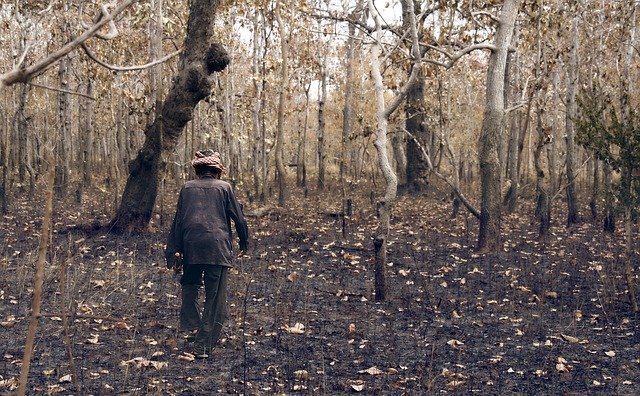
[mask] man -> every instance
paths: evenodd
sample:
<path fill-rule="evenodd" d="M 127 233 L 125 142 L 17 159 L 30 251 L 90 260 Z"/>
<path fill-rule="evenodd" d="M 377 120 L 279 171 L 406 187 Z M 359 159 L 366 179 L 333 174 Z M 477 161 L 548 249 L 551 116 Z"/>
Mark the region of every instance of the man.
<path fill-rule="evenodd" d="M 232 265 L 232 240 L 231 220 L 233 220 L 239 239 L 240 253 L 246 252 L 248 241 L 248 228 L 240 206 L 230 184 L 219 179 L 225 169 L 220 158 L 220 154 L 211 150 L 197 151 L 191 163 L 195 170 L 197 179 L 188 181 L 181 189 L 165 252 L 167 267 L 179 270 L 180 260 L 184 263 L 182 276 L 180 281 L 182 288 L 182 303 L 180 313 L 180 329 L 195 332 L 194 342 L 196 355 L 200 357 L 206 357 L 219 338 L 226 315 L 226 293 L 228 270 Z M 198 292 L 203 279 L 205 288 L 204 312 L 201 316 L 198 302 Z"/>

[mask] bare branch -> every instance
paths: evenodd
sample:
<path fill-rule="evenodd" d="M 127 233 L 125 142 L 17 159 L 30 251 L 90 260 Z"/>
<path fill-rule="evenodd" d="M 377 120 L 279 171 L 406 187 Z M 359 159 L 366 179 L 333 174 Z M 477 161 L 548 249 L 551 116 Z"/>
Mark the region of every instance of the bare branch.
<path fill-rule="evenodd" d="M 419 142 L 415 136 L 408 131 L 404 130 L 405 133 L 416 143 L 426 161 L 430 171 L 437 177 L 443 181 L 451 187 L 456 195 L 473 216 L 479 219 L 480 217 L 480 213 L 469 201 L 462 193 L 457 185 L 449 180 L 448 178 L 437 171 L 434 166 L 429 155 L 426 151 L 423 145 Z"/>
<path fill-rule="evenodd" d="M 139 0 L 126 0 L 114 10 L 112 14 L 108 14 L 102 18 L 94 25 L 72 41 L 68 43 L 61 48 L 44 59 L 31 66 L 25 67 L 15 67 L 12 71 L 0 75 L 0 87 L 12 85 L 20 82 L 25 83 L 37 76 L 43 73 L 51 66 L 74 50 L 80 45 L 90 38 L 96 36 L 97 32 L 104 26 L 110 23 L 119 14 Z"/>
<path fill-rule="evenodd" d="M 83 93 L 57 88 L 44 85 L 31 82 L 26 83 L 32 86 L 49 90 L 71 94 L 80 96 L 85 97 L 92 100 L 96 100 L 96 98 L 92 96 Z"/>
<path fill-rule="evenodd" d="M 90 59 L 91 59 L 100 65 L 110 70 L 117 71 L 134 71 L 149 68 L 166 61 L 182 52 L 182 48 L 161 58 L 148 63 L 147 64 L 131 66 L 117 66 L 108 64 L 97 58 L 95 54 L 91 51 L 84 42 L 81 47 Z"/>
<path fill-rule="evenodd" d="M 96 33 L 95 37 L 105 40 L 109 40 L 113 39 L 118 36 L 119 33 L 116 26 L 114 21 L 112 19 L 109 23 L 109 32 L 104 34 L 102 33 Z M 103 17 L 108 17 L 109 15 L 108 11 L 105 5 L 101 5 L 101 10 L 99 14 L 95 18 L 93 22 L 95 24 L 99 22 Z M 88 29 L 91 27 L 83 21 L 81 21 L 81 25 L 84 29 Z"/>
<path fill-rule="evenodd" d="M 429 63 L 444 67 L 445 69 L 449 69 L 463 56 L 467 54 L 476 50 L 488 49 L 492 51 L 496 51 L 496 47 L 492 44 L 486 43 L 480 43 L 468 46 L 459 51 L 454 54 L 452 54 L 445 50 L 439 47 L 424 43 L 423 45 L 428 48 L 432 49 L 445 55 L 450 60 L 447 62 L 443 62 L 427 58 L 423 59 L 423 61 Z"/>
<path fill-rule="evenodd" d="M 498 17 L 491 13 L 486 11 L 478 11 L 470 13 L 475 20 L 475 16 L 485 16 L 492 20 L 493 22 L 498 23 L 500 21 Z"/>

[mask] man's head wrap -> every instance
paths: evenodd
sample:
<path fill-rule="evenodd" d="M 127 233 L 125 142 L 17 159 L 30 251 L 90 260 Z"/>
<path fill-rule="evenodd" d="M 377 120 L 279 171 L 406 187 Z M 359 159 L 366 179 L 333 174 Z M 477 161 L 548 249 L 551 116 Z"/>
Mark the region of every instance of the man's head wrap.
<path fill-rule="evenodd" d="M 194 158 L 191 162 L 191 164 L 194 168 L 198 166 L 203 166 L 212 167 L 224 172 L 225 168 L 222 163 L 221 158 L 219 153 L 209 149 L 205 150 L 197 151 Z"/>

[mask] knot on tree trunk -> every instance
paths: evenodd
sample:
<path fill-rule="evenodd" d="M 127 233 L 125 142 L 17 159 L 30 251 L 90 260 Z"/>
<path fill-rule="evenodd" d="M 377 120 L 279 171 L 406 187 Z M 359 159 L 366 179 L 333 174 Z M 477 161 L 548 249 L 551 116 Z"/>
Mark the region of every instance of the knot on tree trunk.
<path fill-rule="evenodd" d="M 209 95 L 211 90 L 211 84 L 207 81 L 207 76 L 198 65 L 191 65 L 185 69 L 185 87 L 187 91 L 193 94 L 197 101 L 201 100 Z"/>
<path fill-rule="evenodd" d="M 211 74 L 214 72 L 219 72 L 225 69 L 230 62 L 230 58 L 225 48 L 221 44 L 217 43 L 213 43 L 208 49 L 206 55 L 205 61 L 208 73 Z"/>

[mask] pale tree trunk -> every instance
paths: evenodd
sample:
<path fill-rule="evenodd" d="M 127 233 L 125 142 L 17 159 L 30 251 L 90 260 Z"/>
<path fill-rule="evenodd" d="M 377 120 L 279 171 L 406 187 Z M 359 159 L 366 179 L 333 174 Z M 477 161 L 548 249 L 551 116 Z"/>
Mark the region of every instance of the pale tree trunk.
<path fill-rule="evenodd" d="M 265 46 L 262 39 L 262 33 L 265 28 L 265 24 L 260 20 L 262 15 L 261 11 L 257 7 L 254 13 L 253 26 L 252 61 L 253 87 L 254 91 L 252 109 L 252 119 L 253 143 L 252 149 L 253 161 L 253 190 L 256 197 L 263 203 L 265 199 L 265 193 L 264 186 L 266 179 L 264 175 L 265 158 L 266 154 L 264 149 L 265 141 L 264 131 L 262 127 L 263 109 L 264 97 L 263 99 L 264 69 L 264 64 L 263 47 Z"/>
<path fill-rule="evenodd" d="M 285 27 L 281 15 L 281 0 L 276 0 L 275 11 L 276 20 L 277 20 L 281 43 L 281 58 L 280 81 L 278 88 L 278 102 L 275 153 L 278 188 L 278 201 L 281 208 L 286 205 L 288 190 L 287 192 L 286 168 L 284 162 L 284 116 L 286 96 L 286 88 L 288 85 L 288 57 L 289 45 Z"/>
<path fill-rule="evenodd" d="M 598 160 L 595 155 L 592 155 L 592 159 L 590 160 L 591 166 L 591 171 L 592 179 L 590 199 L 589 206 L 590 207 L 591 219 L 594 223 L 597 219 L 598 215 L 598 198 L 600 179 L 600 165 Z"/>
<path fill-rule="evenodd" d="M 82 203 L 83 197 L 85 190 L 91 187 L 92 181 L 92 163 L 91 158 L 93 149 L 94 127 L 93 121 L 94 119 L 94 104 L 91 99 L 81 98 L 79 105 L 80 113 L 82 116 L 79 120 L 79 143 L 78 147 L 79 151 L 78 158 L 79 165 L 78 167 L 82 172 L 82 178 L 79 182 L 76 192 L 76 199 L 78 203 Z M 87 82 L 86 95 L 93 96 L 93 79 L 89 78 Z"/>
<path fill-rule="evenodd" d="M 376 22 L 376 37 L 371 52 L 371 74 L 374 84 L 376 103 L 376 139 L 374 143 L 377 151 L 379 169 L 383 175 L 386 185 L 384 196 L 379 204 L 379 225 L 374 239 L 375 259 L 375 300 L 381 301 L 386 299 L 386 261 L 387 243 L 389 235 L 391 212 L 397 196 L 397 177 L 391 166 L 387 153 L 387 130 L 389 118 L 405 98 L 416 82 L 420 68 L 420 55 L 415 16 L 413 9 L 408 13 L 410 34 L 412 42 L 412 49 L 411 54 L 413 59 L 411 75 L 394 100 L 387 107 L 384 95 L 385 89 L 380 68 L 380 41 L 382 37 L 381 24 L 381 18 L 373 4 L 373 0 L 369 0 L 369 9 Z M 402 0 L 403 9 L 408 7 L 409 0 Z"/>
<path fill-rule="evenodd" d="M 558 173 L 558 147 L 557 140 L 558 131 L 560 130 L 559 119 L 554 113 L 552 116 L 551 140 L 548 151 L 549 171 L 549 181 L 550 195 L 554 196 L 558 190 L 559 186 Z M 555 89 L 553 96 L 553 109 L 557 108 L 561 105 L 560 94 L 559 90 Z M 560 73 L 556 70 L 553 74 L 552 78 L 556 87 L 560 86 Z"/>
<path fill-rule="evenodd" d="M 612 167 L 606 160 L 603 164 L 605 198 L 604 213 L 603 228 L 605 231 L 613 233 L 615 230 L 616 217 L 614 205 L 614 195 L 612 177 Z"/>
<path fill-rule="evenodd" d="M 192 0 L 190 7 L 184 50 L 181 54 L 178 72 L 159 113 L 145 132 L 145 141 L 136 158 L 129 163 L 129 175 L 119 208 L 110 225 L 113 231 L 120 232 L 142 230 L 146 229 L 152 217 L 158 190 L 159 177 L 162 170 L 164 158 L 173 151 L 187 123 L 192 119 L 194 109 L 200 101 L 210 95 L 212 86 L 212 73 L 224 70 L 229 62 L 229 57 L 221 44 L 212 42 L 213 36 L 214 20 L 220 1 Z"/>
<path fill-rule="evenodd" d="M 636 286 L 633 261 L 634 250 L 633 249 L 633 237 L 632 212 L 634 204 L 634 199 L 632 190 L 633 186 L 632 173 L 633 169 L 632 165 L 627 165 L 622 168 L 621 185 L 621 199 L 624 209 L 625 231 L 625 249 L 626 253 L 625 268 L 625 274 L 631 307 L 634 312 L 638 312 L 639 308 L 636 296 Z M 629 36 L 623 60 L 623 66 L 621 78 L 621 104 L 620 102 L 622 127 L 626 129 L 622 132 L 626 141 L 631 135 L 633 126 L 631 116 L 631 109 L 629 101 L 633 94 L 632 89 L 634 85 L 631 79 L 630 69 L 631 69 L 634 52 L 636 48 L 636 19 L 638 6 L 634 4 L 631 19 L 631 25 L 629 31 Z M 629 141 L 629 144 L 623 144 L 621 148 L 623 157 L 632 159 L 634 155 L 640 154 L 631 152 L 633 146 Z"/>
<path fill-rule="evenodd" d="M 59 84 L 61 90 L 58 94 L 59 105 L 58 114 L 58 124 L 59 134 L 57 135 L 59 140 L 56 145 L 56 162 L 58 165 L 56 168 L 56 178 L 55 189 L 57 197 L 63 197 L 68 191 L 71 166 L 71 158 L 73 154 L 72 147 L 72 135 L 71 126 L 72 122 L 71 115 L 71 108 L 70 85 L 72 62 L 71 57 L 66 57 L 59 62 L 59 68 L 58 72 Z M 62 38 L 67 39 L 69 29 L 66 22 L 65 22 L 62 28 Z M 69 7 L 65 4 L 65 8 Z"/>
<path fill-rule="evenodd" d="M 9 155 L 9 144 L 10 140 L 9 136 L 10 126 L 8 112 L 8 95 L 4 95 L 4 107 L 0 111 L 0 214 L 5 214 L 9 211 L 8 192 Z"/>
<path fill-rule="evenodd" d="M 297 185 L 300 187 L 306 187 L 307 183 L 306 178 L 307 145 L 307 135 L 309 116 L 309 106 L 310 90 L 311 84 L 306 82 L 305 91 L 305 104 L 300 127 L 299 128 L 299 136 L 297 162 Z"/>
<path fill-rule="evenodd" d="M 578 17 L 574 17 L 572 21 L 572 42 L 567 69 L 566 118 L 565 136 L 566 148 L 566 170 L 567 184 L 566 191 L 568 211 L 567 214 L 567 225 L 570 226 L 579 223 L 578 204 L 575 183 L 576 176 L 575 171 L 575 128 L 573 120 L 577 113 L 576 95 L 578 62 L 578 48 L 579 42 L 578 21 Z"/>
<path fill-rule="evenodd" d="M 479 143 L 479 154 L 481 185 L 481 210 L 477 250 L 497 252 L 502 246 L 500 231 L 501 227 L 501 199 L 499 145 L 504 115 L 504 86 L 505 70 L 508 51 L 521 0 L 504 0 L 494 41 L 494 48 L 491 53 L 488 66 L 486 88 L 486 101 Z"/>
<path fill-rule="evenodd" d="M 344 181 L 347 163 L 350 163 L 350 158 L 347 157 L 349 152 L 349 139 L 353 132 L 353 109 L 354 75 L 354 64 L 355 30 L 355 25 L 349 22 L 348 29 L 348 35 L 346 43 L 346 52 L 345 67 L 346 71 L 345 78 L 345 84 L 343 114 L 340 166 L 339 175 L 341 185 Z M 351 18 L 356 18 L 355 12 Z"/>
<path fill-rule="evenodd" d="M 163 0 L 153 0 L 151 6 L 153 9 L 153 17 L 150 21 L 149 25 L 150 36 L 149 49 L 150 61 L 163 58 L 163 20 L 164 16 L 163 9 Z M 163 91 L 163 63 L 150 67 L 149 69 L 150 91 L 151 100 L 154 106 L 153 111 L 154 117 L 159 111 L 162 105 Z"/>
<path fill-rule="evenodd" d="M 31 360 L 33 353 L 37 332 L 42 304 L 43 288 L 48 245 L 51 236 L 50 233 L 52 225 L 53 200 L 55 173 L 55 162 L 52 155 L 47 155 L 48 170 L 47 181 L 47 188 L 45 198 L 45 204 L 42 222 L 42 227 L 40 235 L 37 259 L 35 266 L 34 282 L 30 318 L 21 365 L 17 394 L 21 396 L 27 394 L 27 385 Z"/>
<path fill-rule="evenodd" d="M 13 151 L 12 162 L 9 168 L 17 169 L 18 179 L 19 183 L 24 183 L 28 172 L 33 181 L 34 170 L 31 167 L 31 163 L 29 159 L 29 147 L 30 143 L 29 134 L 27 107 L 30 90 L 30 86 L 26 85 L 21 86 L 18 107 L 15 114 L 13 126 L 14 132 L 13 142 L 19 143 L 13 146 Z"/>
<path fill-rule="evenodd" d="M 317 151 L 318 171 L 317 188 L 320 190 L 324 190 L 325 186 L 326 161 L 325 146 L 325 128 L 326 124 L 325 115 L 325 108 L 327 97 L 327 82 L 326 59 L 325 56 L 321 63 L 320 70 L 320 93 L 318 103 L 318 115 L 317 138 Z"/>
<path fill-rule="evenodd" d="M 407 145 L 406 139 L 404 139 L 404 135 L 401 131 L 397 131 L 393 133 L 392 140 L 393 155 L 395 166 L 395 172 L 396 172 L 399 184 L 402 185 L 406 184 L 407 178 L 406 179 L 407 159 L 405 149 Z"/>
<path fill-rule="evenodd" d="M 406 184 L 410 192 L 419 193 L 425 190 L 428 185 L 428 167 L 426 160 L 423 156 L 421 146 L 424 148 L 432 161 L 434 157 L 431 133 L 427 127 L 425 112 L 424 96 L 425 94 L 425 77 L 421 68 L 415 83 L 407 93 L 405 108 L 405 128 L 416 139 L 407 139 L 406 156 Z M 403 30 L 409 31 L 411 22 L 415 17 L 416 11 L 419 11 L 419 2 L 413 0 L 408 1 L 401 1 Z M 412 71 L 411 66 L 407 74 L 411 74 Z M 421 55 L 423 51 L 419 48 Z"/>
<path fill-rule="evenodd" d="M 518 146 L 520 129 L 520 114 L 515 112 L 509 116 L 509 129 L 506 153 L 506 176 L 509 186 L 505 199 L 506 205 L 505 205 L 507 213 L 513 213 L 516 209 L 519 190 L 518 158 L 519 154 Z M 508 70 L 514 70 L 513 78 L 508 78 L 507 83 L 511 82 L 517 87 L 513 89 L 509 89 L 510 95 L 513 98 L 517 97 L 519 93 L 520 69 L 519 64 L 519 58 L 516 52 L 510 62 L 512 65 Z M 513 42 L 517 42 L 517 38 L 514 34 Z"/>

